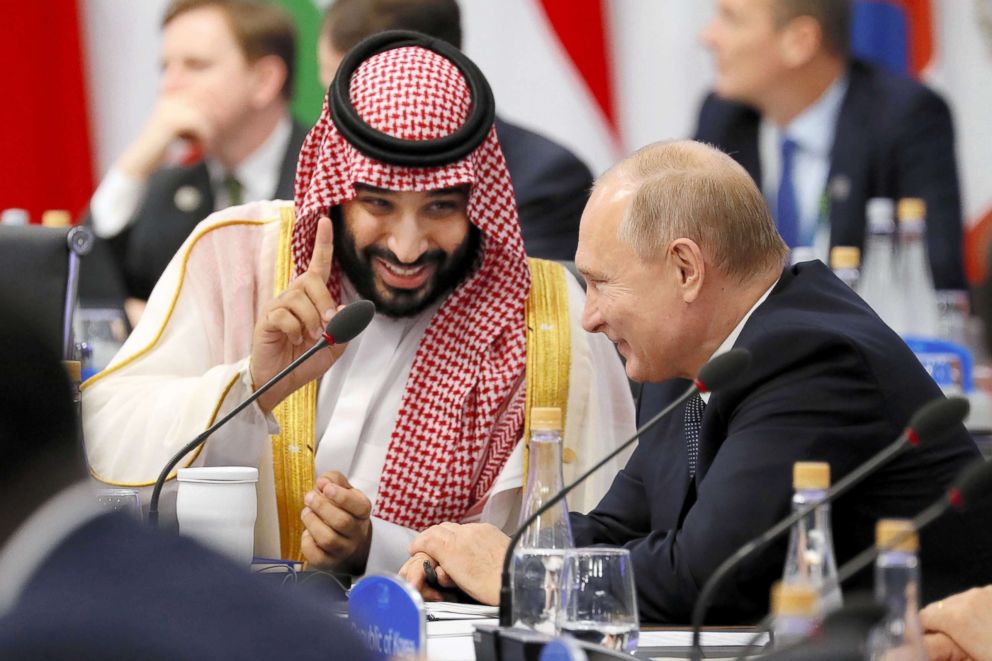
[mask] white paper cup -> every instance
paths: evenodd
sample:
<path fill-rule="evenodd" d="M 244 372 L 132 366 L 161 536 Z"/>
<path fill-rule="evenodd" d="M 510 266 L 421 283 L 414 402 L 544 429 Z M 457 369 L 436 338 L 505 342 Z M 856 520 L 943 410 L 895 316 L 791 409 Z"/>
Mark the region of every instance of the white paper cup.
<path fill-rule="evenodd" d="M 179 469 L 178 474 L 177 516 L 181 534 L 187 535 L 231 558 L 239 564 L 249 568 L 253 556 L 254 528 L 257 511 L 256 488 L 258 470 L 253 467 L 233 467 L 202 467 Z"/>

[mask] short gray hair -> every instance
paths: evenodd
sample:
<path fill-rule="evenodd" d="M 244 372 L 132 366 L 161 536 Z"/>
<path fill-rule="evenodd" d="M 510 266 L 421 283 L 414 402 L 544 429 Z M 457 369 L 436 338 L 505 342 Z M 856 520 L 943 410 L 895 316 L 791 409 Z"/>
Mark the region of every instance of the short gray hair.
<path fill-rule="evenodd" d="M 653 143 L 639 150 L 613 167 L 604 177 L 611 175 L 633 190 L 633 197 L 618 228 L 618 238 L 630 244 L 643 259 L 657 259 L 676 238 L 687 238 L 697 243 L 723 273 L 743 283 L 773 267 L 781 268 L 787 259 L 788 249 L 777 231 L 761 192 L 747 172 L 727 155 L 708 145 L 691 141 Z"/>

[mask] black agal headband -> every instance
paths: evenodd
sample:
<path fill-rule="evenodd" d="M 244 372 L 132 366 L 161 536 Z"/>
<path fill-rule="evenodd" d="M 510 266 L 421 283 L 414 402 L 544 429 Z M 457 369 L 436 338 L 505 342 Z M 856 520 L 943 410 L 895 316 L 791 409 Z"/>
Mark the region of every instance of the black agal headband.
<path fill-rule="evenodd" d="M 332 121 L 340 134 L 362 154 L 379 162 L 401 166 L 431 167 L 447 165 L 462 159 L 476 149 L 485 139 L 491 130 L 495 115 L 494 99 L 489 84 L 477 66 L 459 50 L 445 42 L 417 32 L 394 30 L 376 34 L 363 40 L 345 55 L 329 88 L 328 101 Z M 458 130 L 444 137 L 426 140 L 406 140 L 389 135 L 370 126 L 358 114 L 350 100 L 350 83 L 352 75 L 363 62 L 380 52 L 410 46 L 417 46 L 439 54 L 455 65 L 467 83 L 471 97 L 471 105 L 468 118 Z"/>

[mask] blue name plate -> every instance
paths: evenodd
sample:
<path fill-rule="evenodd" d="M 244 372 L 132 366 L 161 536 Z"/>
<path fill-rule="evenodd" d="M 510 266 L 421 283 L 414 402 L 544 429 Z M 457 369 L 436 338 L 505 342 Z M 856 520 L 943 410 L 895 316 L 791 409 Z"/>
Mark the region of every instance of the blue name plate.
<path fill-rule="evenodd" d="M 539 661 L 587 661 L 587 656 L 575 641 L 566 637 L 562 637 L 551 641 L 544 646 L 539 657 Z"/>
<path fill-rule="evenodd" d="M 352 587 L 349 598 L 348 615 L 351 624 L 376 659 L 386 660 L 399 656 L 416 656 L 426 652 L 425 641 L 425 610 L 422 598 L 407 582 L 394 575 L 370 575 L 363 578 Z"/>

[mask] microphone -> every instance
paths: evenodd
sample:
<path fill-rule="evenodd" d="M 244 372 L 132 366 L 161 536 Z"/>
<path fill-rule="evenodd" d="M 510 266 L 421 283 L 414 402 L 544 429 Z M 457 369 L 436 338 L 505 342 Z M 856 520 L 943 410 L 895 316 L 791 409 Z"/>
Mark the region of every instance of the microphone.
<path fill-rule="evenodd" d="M 606 463 L 628 447 L 644 433 L 654 427 L 658 422 L 696 392 L 710 392 L 721 388 L 730 383 L 748 368 L 751 362 L 751 353 L 745 349 L 734 349 L 713 358 L 701 368 L 697 377 L 686 391 L 643 425 L 629 438 L 571 483 L 565 487 L 535 511 L 511 536 L 503 561 L 499 607 L 500 627 L 512 627 L 512 593 L 510 577 L 510 568 L 514 549 L 527 528 L 545 512 L 563 499 L 570 492 Z"/>
<path fill-rule="evenodd" d="M 969 412 L 969 400 L 959 397 L 945 398 L 941 397 L 925 404 L 912 417 L 906 428 L 897 439 L 877 453 L 826 491 L 823 499 L 801 507 L 743 546 L 719 565 L 704 585 L 693 608 L 691 658 L 698 661 L 703 655 L 700 639 L 701 629 L 709 604 L 724 578 L 746 558 L 763 548 L 790 529 L 792 525 L 809 514 L 819 506 L 830 502 L 841 496 L 910 445 L 915 447 L 940 435 L 951 427 L 962 422 Z"/>
<path fill-rule="evenodd" d="M 165 465 L 155 483 L 149 505 L 148 520 L 151 525 L 157 526 L 159 518 L 158 505 L 161 491 L 172 469 L 190 452 L 205 442 L 207 438 L 313 355 L 322 349 L 331 345 L 347 343 L 363 331 L 371 321 L 375 313 L 375 305 L 369 300 L 358 300 L 346 306 L 336 313 L 327 325 L 322 337 L 309 349 L 292 362 L 224 416 L 178 451 Z"/>

